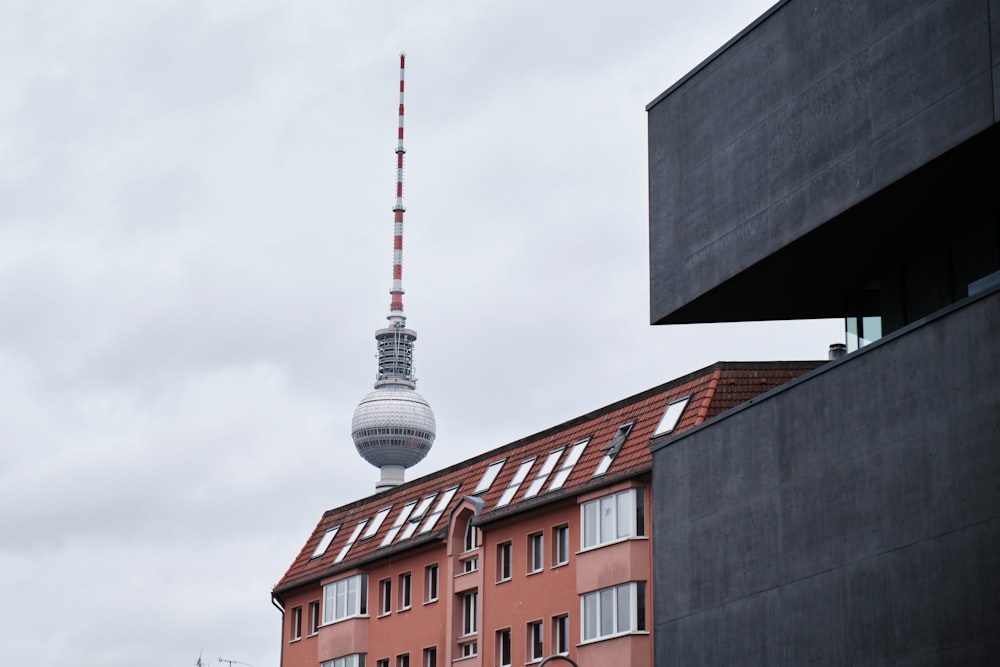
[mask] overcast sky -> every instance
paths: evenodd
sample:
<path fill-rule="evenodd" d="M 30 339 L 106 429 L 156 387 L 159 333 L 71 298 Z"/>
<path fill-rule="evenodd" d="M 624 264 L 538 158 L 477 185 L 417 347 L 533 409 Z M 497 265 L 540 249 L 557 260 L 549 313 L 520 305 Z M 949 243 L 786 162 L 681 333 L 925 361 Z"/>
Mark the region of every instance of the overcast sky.
<path fill-rule="evenodd" d="M 269 594 L 324 511 L 372 493 L 378 473 L 357 456 L 350 439 L 350 416 L 375 379 L 374 331 L 386 324 L 391 276 L 398 53 L 407 52 L 405 303 L 409 326 L 416 330 L 418 387 L 437 413 L 438 437 L 432 452 L 407 478 L 423 475 L 720 360 L 825 358 L 827 344 L 843 338 L 840 322 L 651 327 L 648 322 L 646 104 L 764 11 L 770 1 L 349 2 L 333 0 L 0 0 L 0 588 L 0 654 L 5 665 L 183 666 L 224 657 L 261 667 L 278 665 L 280 620 Z"/>

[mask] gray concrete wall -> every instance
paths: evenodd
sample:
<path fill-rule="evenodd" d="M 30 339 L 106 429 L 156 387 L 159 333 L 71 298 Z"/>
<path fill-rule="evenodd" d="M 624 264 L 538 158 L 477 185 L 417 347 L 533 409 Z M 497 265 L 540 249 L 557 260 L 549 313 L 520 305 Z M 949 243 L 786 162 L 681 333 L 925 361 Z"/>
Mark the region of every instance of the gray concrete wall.
<path fill-rule="evenodd" d="M 648 107 L 651 298 L 651 321 L 657 322 L 858 203 L 1000 121 L 1000 0 L 787 0 Z"/>
<path fill-rule="evenodd" d="M 657 665 L 787 665 L 995 665 L 1000 655 L 1000 290 L 888 337 L 654 450 L 653 463 L 655 646 Z"/>

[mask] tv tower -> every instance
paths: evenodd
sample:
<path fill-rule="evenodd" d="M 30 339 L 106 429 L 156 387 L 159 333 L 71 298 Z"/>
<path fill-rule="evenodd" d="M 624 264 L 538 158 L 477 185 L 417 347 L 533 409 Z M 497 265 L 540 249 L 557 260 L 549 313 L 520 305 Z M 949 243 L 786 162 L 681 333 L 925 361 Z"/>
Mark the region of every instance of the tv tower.
<path fill-rule="evenodd" d="M 415 331 L 406 327 L 406 317 L 403 310 L 402 266 L 403 220 L 405 209 L 403 205 L 404 95 L 405 54 L 400 54 L 400 64 L 398 141 L 396 151 L 396 194 L 393 208 L 394 216 L 393 273 L 388 327 L 376 331 L 378 362 L 375 390 L 364 397 L 356 409 L 352 421 L 352 436 L 357 450 L 366 461 L 379 468 L 381 475 L 375 491 L 383 491 L 404 482 L 404 470 L 414 465 L 425 457 L 435 438 L 436 423 L 430 405 L 415 389 L 416 379 L 413 374 L 413 346 L 417 336 Z"/>

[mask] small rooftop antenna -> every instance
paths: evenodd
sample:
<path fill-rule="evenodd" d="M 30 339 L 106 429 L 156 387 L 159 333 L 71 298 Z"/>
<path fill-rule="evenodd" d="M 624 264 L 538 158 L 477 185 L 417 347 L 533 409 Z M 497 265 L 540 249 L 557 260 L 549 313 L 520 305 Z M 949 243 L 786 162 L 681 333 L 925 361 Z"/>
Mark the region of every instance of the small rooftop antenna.
<path fill-rule="evenodd" d="M 234 665 L 244 665 L 248 667 L 254 667 L 248 663 L 243 662 L 236 660 L 229 659 L 225 659 L 219 656 L 219 663 L 224 662 L 229 664 L 229 667 L 231 667 Z"/>

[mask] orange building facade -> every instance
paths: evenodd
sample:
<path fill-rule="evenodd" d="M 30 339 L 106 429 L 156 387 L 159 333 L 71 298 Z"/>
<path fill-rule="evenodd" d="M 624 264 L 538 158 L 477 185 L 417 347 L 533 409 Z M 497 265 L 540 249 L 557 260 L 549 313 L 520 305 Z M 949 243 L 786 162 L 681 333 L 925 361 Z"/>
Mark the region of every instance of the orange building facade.
<path fill-rule="evenodd" d="M 653 665 L 651 564 L 653 560 L 651 462 L 650 447 L 813 369 L 819 362 L 722 362 L 437 472 L 327 512 L 271 594 L 282 615 L 282 667 L 435 667 L 460 663 L 462 667 L 501 667 L 536 663 L 551 655 L 565 655 L 582 666 L 612 664 Z"/>

